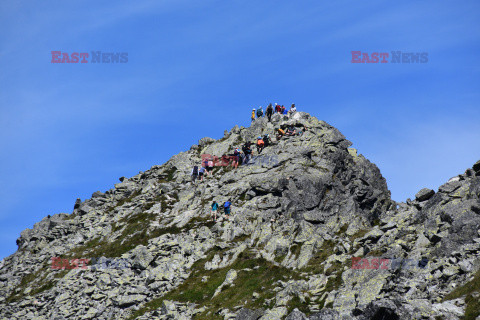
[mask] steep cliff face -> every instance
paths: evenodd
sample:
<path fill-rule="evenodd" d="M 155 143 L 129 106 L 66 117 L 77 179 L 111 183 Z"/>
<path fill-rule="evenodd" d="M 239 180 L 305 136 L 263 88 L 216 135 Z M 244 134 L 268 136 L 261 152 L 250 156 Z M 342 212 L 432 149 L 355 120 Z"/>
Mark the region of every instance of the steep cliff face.
<path fill-rule="evenodd" d="M 385 180 L 376 166 L 360 155 L 337 129 L 305 113 L 298 112 L 291 118 L 275 115 L 270 123 L 263 118 L 257 120 L 248 128 L 235 127 L 221 139 L 203 138 L 188 151 L 175 155 L 166 163 L 127 179 L 105 192 L 95 192 L 90 199 L 76 203 L 72 214 L 58 214 L 48 217 L 21 233 L 16 253 L 3 260 L 0 266 L 0 319 L 335 319 L 425 319 L 473 317 L 480 312 L 478 302 L 480 259 L 480 162 L 442 186 L 437 193 L 426 189 L 420 191 L 415 200 L 397 204 L 391 200 Z M 274 127 L 293 125 L 304 132 L 301 136 L 285 137 L 267 147 L 248 164 L 236 168 L 216 167 L 212 175 L 193 183 L 190 176 L 191 168 L 200 163 L 202 154 L 221 156 L 264 133 L 274 136 Z M 233 204 L 231 218 L 211 222 L 210 205 L 214 199 L 220 204 L 229 199 Z"/>

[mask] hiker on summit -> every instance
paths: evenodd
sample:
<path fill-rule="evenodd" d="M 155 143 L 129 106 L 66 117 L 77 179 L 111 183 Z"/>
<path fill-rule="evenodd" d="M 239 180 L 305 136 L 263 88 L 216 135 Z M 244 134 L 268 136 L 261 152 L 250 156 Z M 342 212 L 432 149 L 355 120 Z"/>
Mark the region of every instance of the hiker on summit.
<path fill-rule="evenodd" d="M 288 112 L 289 116 L 291 116 L 297 111 L 295 105 L 296 104 L 292 104 L 290 110 Z"/>
<path fill-rule="evenodd" d="M 286 115 L 288 115 L 288 112 L 284 106 L 282 104 L 281 109 L 281 114 Z"/>
<path fill-rule="evenodd" d="M 217 210 L 219 206 L 217 202 L 215 201 L 214 200 L 211 206 L 211 210 L 212 208 L 211 212 L 213 219 L 213 221 L 216 221 L 217 219 Z"/>
<path fill-rule="evenodd" d="M 191 173 L 192 181 L 194 183 L 198 176 L 198 166 L 194 166 Z"/>
<path fill-rule="evenodd" d="M 277 113 L 281 113 L 281 106 L 276 103 L 275 104 L 275 112 Z"/>
<path fill-rule="evenodd" d="M 263 117 L 263 110 L 261 106 L 260 105 L 258 109 L 257 107 L 256 116 L 257 114 L 257 118 L 259 118 Z"/>
<path fill-rule="evenodd" d="M 226 219 L 230 220 L 231 204 L 231 203 L 230 199 L 226 201 L 223 206 L 224 208 L 225 217 Z"/>
<path fill-rule="evenodd" d="M 266 111 L 266 116 L 268 117 L 268 121 L 271 122 L 271 118 L 273 113 L 273 108 L 271 103 L 270 103 L 267 108 Z"/>
<path fill-rule="evenodd" d="M 265 144 L 261 136 L 260 135 L 257 139 L 257 141 L 256 145 L 258 154 L 260 154 L 261 153 L 263 149 Z"/>
<path fill-rule="evenodd" d="M 252 109 L 251 119 L 252 123 L 255 119 L 255 108 Z"/>

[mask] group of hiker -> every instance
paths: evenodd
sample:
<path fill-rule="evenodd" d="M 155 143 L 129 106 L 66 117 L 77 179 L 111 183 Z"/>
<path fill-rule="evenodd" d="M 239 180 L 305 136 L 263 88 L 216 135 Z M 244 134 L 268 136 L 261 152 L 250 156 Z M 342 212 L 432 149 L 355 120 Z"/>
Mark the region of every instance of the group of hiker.
<path fill-rule="evenodd" d="M 279 114 L 291 116 L 293 114 L 297 111 L 295 105 L 296 104 L 292 104 L 289 110 L 286 109 L 285 106 L 276 104 L 273 107 L 271 103 L 267 106 L 265 113 L 266 118 L 267 117 L 269 122 L 271 122 L 271 118 L 274 112 Z M 264 114 L 262 106 L 260 106 L 257 109 L 253 108 L 252 110 L 251 117 L 252 123 L 257 118 L 255 117 L 260 118 L 264 116 Z"/>
<path fill-rule="evenodd" d="M 193 183 L 197 180 L 203 181 L 204 177 L 211 175 L 213 176 L 213 168 L 216 166 L 231 166 L 236 169 L 241 164 L 247 164 L 251 161 L 253 154 L 253 146 L 260 155 L 265 148 L 274 144 L 269 134 L 265 134 L 262 136 L 258 136 L 255 143 L 251 141 L 245 142 L 241 148 L 236 147 L 232 154 L 219 157 L 208 155 L 202 155 L 202 159 L 201 166 L 194 165 L 191 174 Z M 299 129 L 292 124 L 287 127 L 279 127 L 275 128 L 274 132 L 277 144 L 284 136 L 302 135 L 308 129 L 304 126 Z M 294 103 L 287 112 L 283 105 L 279 105 L 275 102 L 275 108 L 269 103 L 265 114 L 270 122 L 274 111 L 281 114 L 288 115 L 292 115 L 297 111 Z M 222 206 L 225 214 L 225 218 L 230 219 L 231 201 L 227 200 Z M 216 201 L 213 201 L 211 208 L 212 217 L 215 222 L 217 219 L 217 213 L 220 207 Z M 253 109 L 252 114 L 252 121 L 255 120 L 255 115 L 260 118 L 264 116 L 262 106 L 257 109 Z"/>
<path fill-rule="evenodd" d="M 222 157 L 218 157 L 207 154 L 202 155 L 202 161 L 201 166 L 194 166 L 191 173 L 193 183 L 197 180 L 203 181 L 204 177 L 211 175 L 213 176 L 213 168 L 216 166 L 232 166 L 235 170 L 240 164 L 244 165 L 249 163 L 253 156 L 253 148 L 256 148 L 256 152 L 260 155 L 265 148 L 274 144 L 269 134 L 265 134 L 262 136 L 258 136 L 255 143 L 251 141 L 245 142 L 241 148 L 236 147 L 233 152 L 233 154 L 227 155 L 222 155 Z M 304 126 L 298 130 L 293 124 L 284 129 L 280 127 L 275 128 L 275 132 L 276 144 L 285 136 L 289 136 L 302 135 L 307 128 Z"/>
<path fill-rule="evenodd" d="M 224 212 L 224 217 L 228 220 L 230 220 L 231 206 L 231 200 L 229 199 L 222 205 Z M 219 208 L 219 204 L 215 201 L 214 200 L 211 206 L 211 210 L 212 220 L 215 221 L 217 220 L 217 213 Z"/>
<path fill-rule="evenodd" d="M 306 129 L 304 126 L 303 131 L 298 131 L 298 133 L 296 129 L 293 125 L 286 127 L 286 130 L 279 128 L 276 129 L 276 137 L 277 141 L 281 139 L 284 136 L 293 136 L 299 134 L 297 135 L 302 135 L 303 133 Z"/>
<path fill-rule="evenodd" d="M 198 166 L 194 166 L 191 173 L 192 177 L 192 181 L 194 181 L 197 179 L 203 181 L 204 176 L 209 175 L 213 175 L 213 170 L 214 164 L 213 159 L 206 159 L 202 162 L 202 166 L 199 168 Z"/>

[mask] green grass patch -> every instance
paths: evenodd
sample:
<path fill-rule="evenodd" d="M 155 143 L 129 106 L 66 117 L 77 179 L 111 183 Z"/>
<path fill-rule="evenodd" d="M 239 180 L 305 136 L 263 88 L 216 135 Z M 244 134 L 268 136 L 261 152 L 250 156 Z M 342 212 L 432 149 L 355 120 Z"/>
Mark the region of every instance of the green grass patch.
<path fill-rule="evenodd" d="M 142 230 L 135 229 L 129 225 L 122 233 L 122 236 L 117 240 L 110 242 L 101 238 L 96 238 L 87 242 L 86 244 L 73 249 L 64 256 L 69 257 L 100 257 L 102 256 L 110 258 L 118 257 L 140 245 L 148 246 L 148 240 L 161 236 L 168 233 L 175 234 L 182 232 L 182 229 L 175 226 L 164 228 L 158 228 L 152 231 Z M 128 232 L 134 232 L 131 234 Z"/>
<path fill-rule="evenodd" d="M 296 308 L 302 312 L 307 316 L 311 315 L 310 314 L 309 303 L 310 305 L 310 300 L 307 296 L 304 303 L 298 296 L 294 296 L 287 304 L 288 314 L 289 314 Z"/>
<path fill-rule="evenodd" d="M 276 286 L 276 282 L 292 275 L 292 271 L 286 268 L 276 266 L 266 260 L 255 258 L 254 254 L 249 252 L 243 252 L 232 265 L 225 268 L 214 270 L 205 270 L 204 267 L 205 262 L 210 261 L 216 253 L 224 251 L 217 249 L 208 254 L 207 258 L 197 261 L 192 267 L 190 277 L 178 287 L 161 297 L 154 299 L 147 303 L 139 310 L 132 315 L 131 319 L 161 307 L 163 300 L 171 300 L 175 301 L 196 303 L 200 307 L 206 307 L 206 312 L 195 315 L 194 319 L 216 319 L 216 315 L 210 313 L 220 308 L 228 308 L 232 310 L 235 307 L 241 305 L 247 308 L 255 309 L 262 307 L 273 307 L 265 304 L 266 301 L 275 297 L 275 293 L 271 290 Z M 233 287 L 224 288 L 216 297 L 212 297 L 216 290 L 224 281 L 227 273 L 231 269 L 235 269 L 238 274 Z M 261 295 L 256 300 L 251 297 L 255 291 Z M 208 277 L 207 282 L 202 282 L 202 277 Z M 248 268 L 251 271 L 243 271 Z"/>
<path fill-rule="evenodd" d="M 73 249 L 64 255 L 66 257 L 100 257 L 102 256 L 111 258 L 118 257 L 140 245 L 147 246 L 150 239 L 156 238 L 166 234 L 178 234 L 185 231 L 203 226 L 212 227 L 215 222 L 211 221 L 206 218 L 194 217 L 188 224 L 181 228 L 174 226 L 159 228 L 152 230 L 148 228 L 156 218 L 156 214 L 143 212 L 141 213 L 123 218 L 111 228 L 115 231 L 123 230 L 119 238 L 111 242 L 105 239 L 99 238 L 92 239 L 83 245 Z M 125 226 L 120 227 L 120 223 Z"/>
<path fill-rule="evenodd" d="M 63 220 L 73 220 L 76 216 L 77 215 L 73 213 L 71 214 L 67 214 L 69 215 L 65 216 Z"/>
<path fill-rule="evenodd" d="M 237 243 L 246 241 L 250 236 L 248 234 L 244 234 L 239 236 L 238 236 L 233 239 L 232 242 L 236 242 Z"/>
<path fill-rule="evenodd" d="M 475 275 L 473 280 L 454 290 L 444 297 L 443 301 L 455 299 L 460 297 L 465 296 L 466 307 L 465 311 L 465 315 L 463 319 L 468 320 L 473 320 L 477 318 L 480 314 L 480 299 L 473 296 L 474 293 L 480 294 L 480 269 Z"/>
<path fill-rule="evenodd" d="M 127 203 L 128 203 L 132 202 L 134 198 L 141 194 L 141 192 L 140 190 L 136 190 L 131 194 L 129 196 L 119 200 L 115 205 L 115 207 L 119 207 Z"/>
<path fill-rule="evenodd" d="M 174 180 L 174 176 L 176 171 L 177 171 L 177 169 L 174 165 L 173 167 L 166 171 L 166 176 L 167 174 L 166 179 L 167 181 L 171 181 Z"/>
<path fill-rule="evenodd" d="M 314 253 L 312 258 L 309 261 L 305 267 L 300 270 L 306 272 L 310 272 L 314 274 L 319 273 L 323 273 L 324 269 L 322 263 L 330 256 L 334 254 L 333 250 L 335 246 L 334 242 L 330 240 L 326 240 L 318 250 Z"/>
<path fill-rule="evenodd" d="M 362 230 L 357 231 L 355 234 L 350 237 L 350 241 L 353 242 L 355 242 L 353 241 L 359 238 L 361 238 L 367 234 L 370 230 L 366 229 L 362 229 Z"/>
<path fill-rule="evenodd" d="M 382 256 L 386 251 L 385 249 L 377 249 L 370 251 L 366 254 L 365 255 L 365 256 L 369 256 L 378 257 Z"/>
<path fill-rule="evenodd" d="M 285 259 L 286 255 L 287 254 L 283 254 L 275 256 L 274 261 L 278 263 L 280 263 Z"/>
<path fill-rule="evenodd" d="M 52 264 L 46 263 L 38 270 L 32 273 L 23 276 L 19 284 L 9 296 L 7 297 L 6 302 L 11 303 L 19 301 L 27 296 L 31 297 L 43 292 L 49 290 L 54 287 L 57 281 L 65 276 L 70 270 L 54 271 L 50 269 Z M 24 291 L 29 287 L 33 288 L 28 294 L 24 294 Z M 49 280 L 48 279 L 49 274 L 53 272 L 54 274 L 53 279 Z"/>

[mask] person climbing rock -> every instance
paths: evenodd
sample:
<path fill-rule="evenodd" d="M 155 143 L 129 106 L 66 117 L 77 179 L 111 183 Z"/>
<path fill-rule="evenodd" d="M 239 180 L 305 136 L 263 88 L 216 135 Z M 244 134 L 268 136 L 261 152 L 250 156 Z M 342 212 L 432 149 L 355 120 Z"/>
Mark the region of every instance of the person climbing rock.
<path fill-rule="evenodd" d="M 261 153 L 263 149 L 265 144 L 264 141 L 260 135 L 257 139 L 257 141 L 256 145 L 258 154 L 260 154 Z"/>
<path fill-rule="evenodd" d="M 209 175 L 213 175 L 213 170 L 214 164 L 213 159 L 209 159 L 207 163 L 207 168 L 206 166 L 207 172 Z"/>
<path fill-rule="evenodd" d="M 230 199 L 226 201 L 223 206 L 224 207 L 224 211 L 225 217 L 226 219 L 230 220 L 231 207 L 231 203 Z"/>
<path fill-rule="evenodd" d="M 285 134 L 285 131 L 280 128 L 277 128 L 276 131 L 277 132 L 276 137 L 277 141 L 281 139 Z"/>
<path fill-rule="evenodd" d="M 256 112 L 257 118 L 259 118 L 263 117 L 263 110 L 261 106 L 258 107 L 260 108 L 257 108 Z"/>
<path fill-rule="evenodd" d="M 193 184 L 196 180 L 198 176 L 198 166 L 194 166 L 192 170 L 192 171 L 191 175 L 192 179 Z"/>
<path fill-rule="evenodd" d="M 202 166 L 199 170 L 198 174 L 199 173 L 200 182 L 201 181 L 203 181 L 204 174 L 206 169 L 204 169 L 206 168 Z"/>
<path fill-rule="evenodd" d="M 205 169 L 206 167 L 205 175 L 208 175 L 209 174 L 208 167 L 208 159 L 205 159 L 202 163 L 202 165 Z"/>
<path fill-rule="evenodd" d="M 247 143 L 245 143 L 242 147 L 243 157 L 244 155 L 243 163 L 246 163 L 246 157 Z"/>
<path fill-rule="evenodd" d="M 294 126 L 292 125 L 288 127 L 285 134 L 288 136 L 293 136 L 297 133 Z"/>
<path fill-rule="evenodd" d="M 255 108 L 252 109 L 251 119 L 252 123 L 255 119 Z"/>
<path fill-rule="evenodd" d="M 270 139 L 269 134 L 265 134 L 263 137 L 263 139 L 265 147 L 266 147 L 272 144 L 272 141 Z"/>
<path fill-rule="evenodd" d="M 268 119 L 269 122 L 271 122 L 271 118 L 273 113 L 273 108 L 271 102 L 267 107 L 266 111 L 266 115 Z"/>
<path fill-rule="evenodd" d="M 213 219 L 213 221 L 216 221 L 217 219 L 217 210 L 219 206 L 217 202 L 215 201 L 214 200 L 211 206 L 211 212 Z"/>
<path fill-rule="evenodd" d="M 251 142 L 246 142 L 242 148 L 243 152 L 245 156 L 245 164 L 249 164 L 248 163 L 252 156 L 252 151 L 250 145 L 251 147 Z"/>
<path fill-rule="evenodd" d="M 233 168 L 237 169 L 236 168 L 238 167 L 240 160 L 240 155 L 241 153 L 239 149 L 237 148 L 236 147 L 233 154 L 234 159 L 232 164 Z"/>
<path fill-rule="evenodd" d="M 303 125 L 302 124 L 302 129 L 298 131 L 298 135 L 300 136 L 303 135 L 308 128 Z"/>

